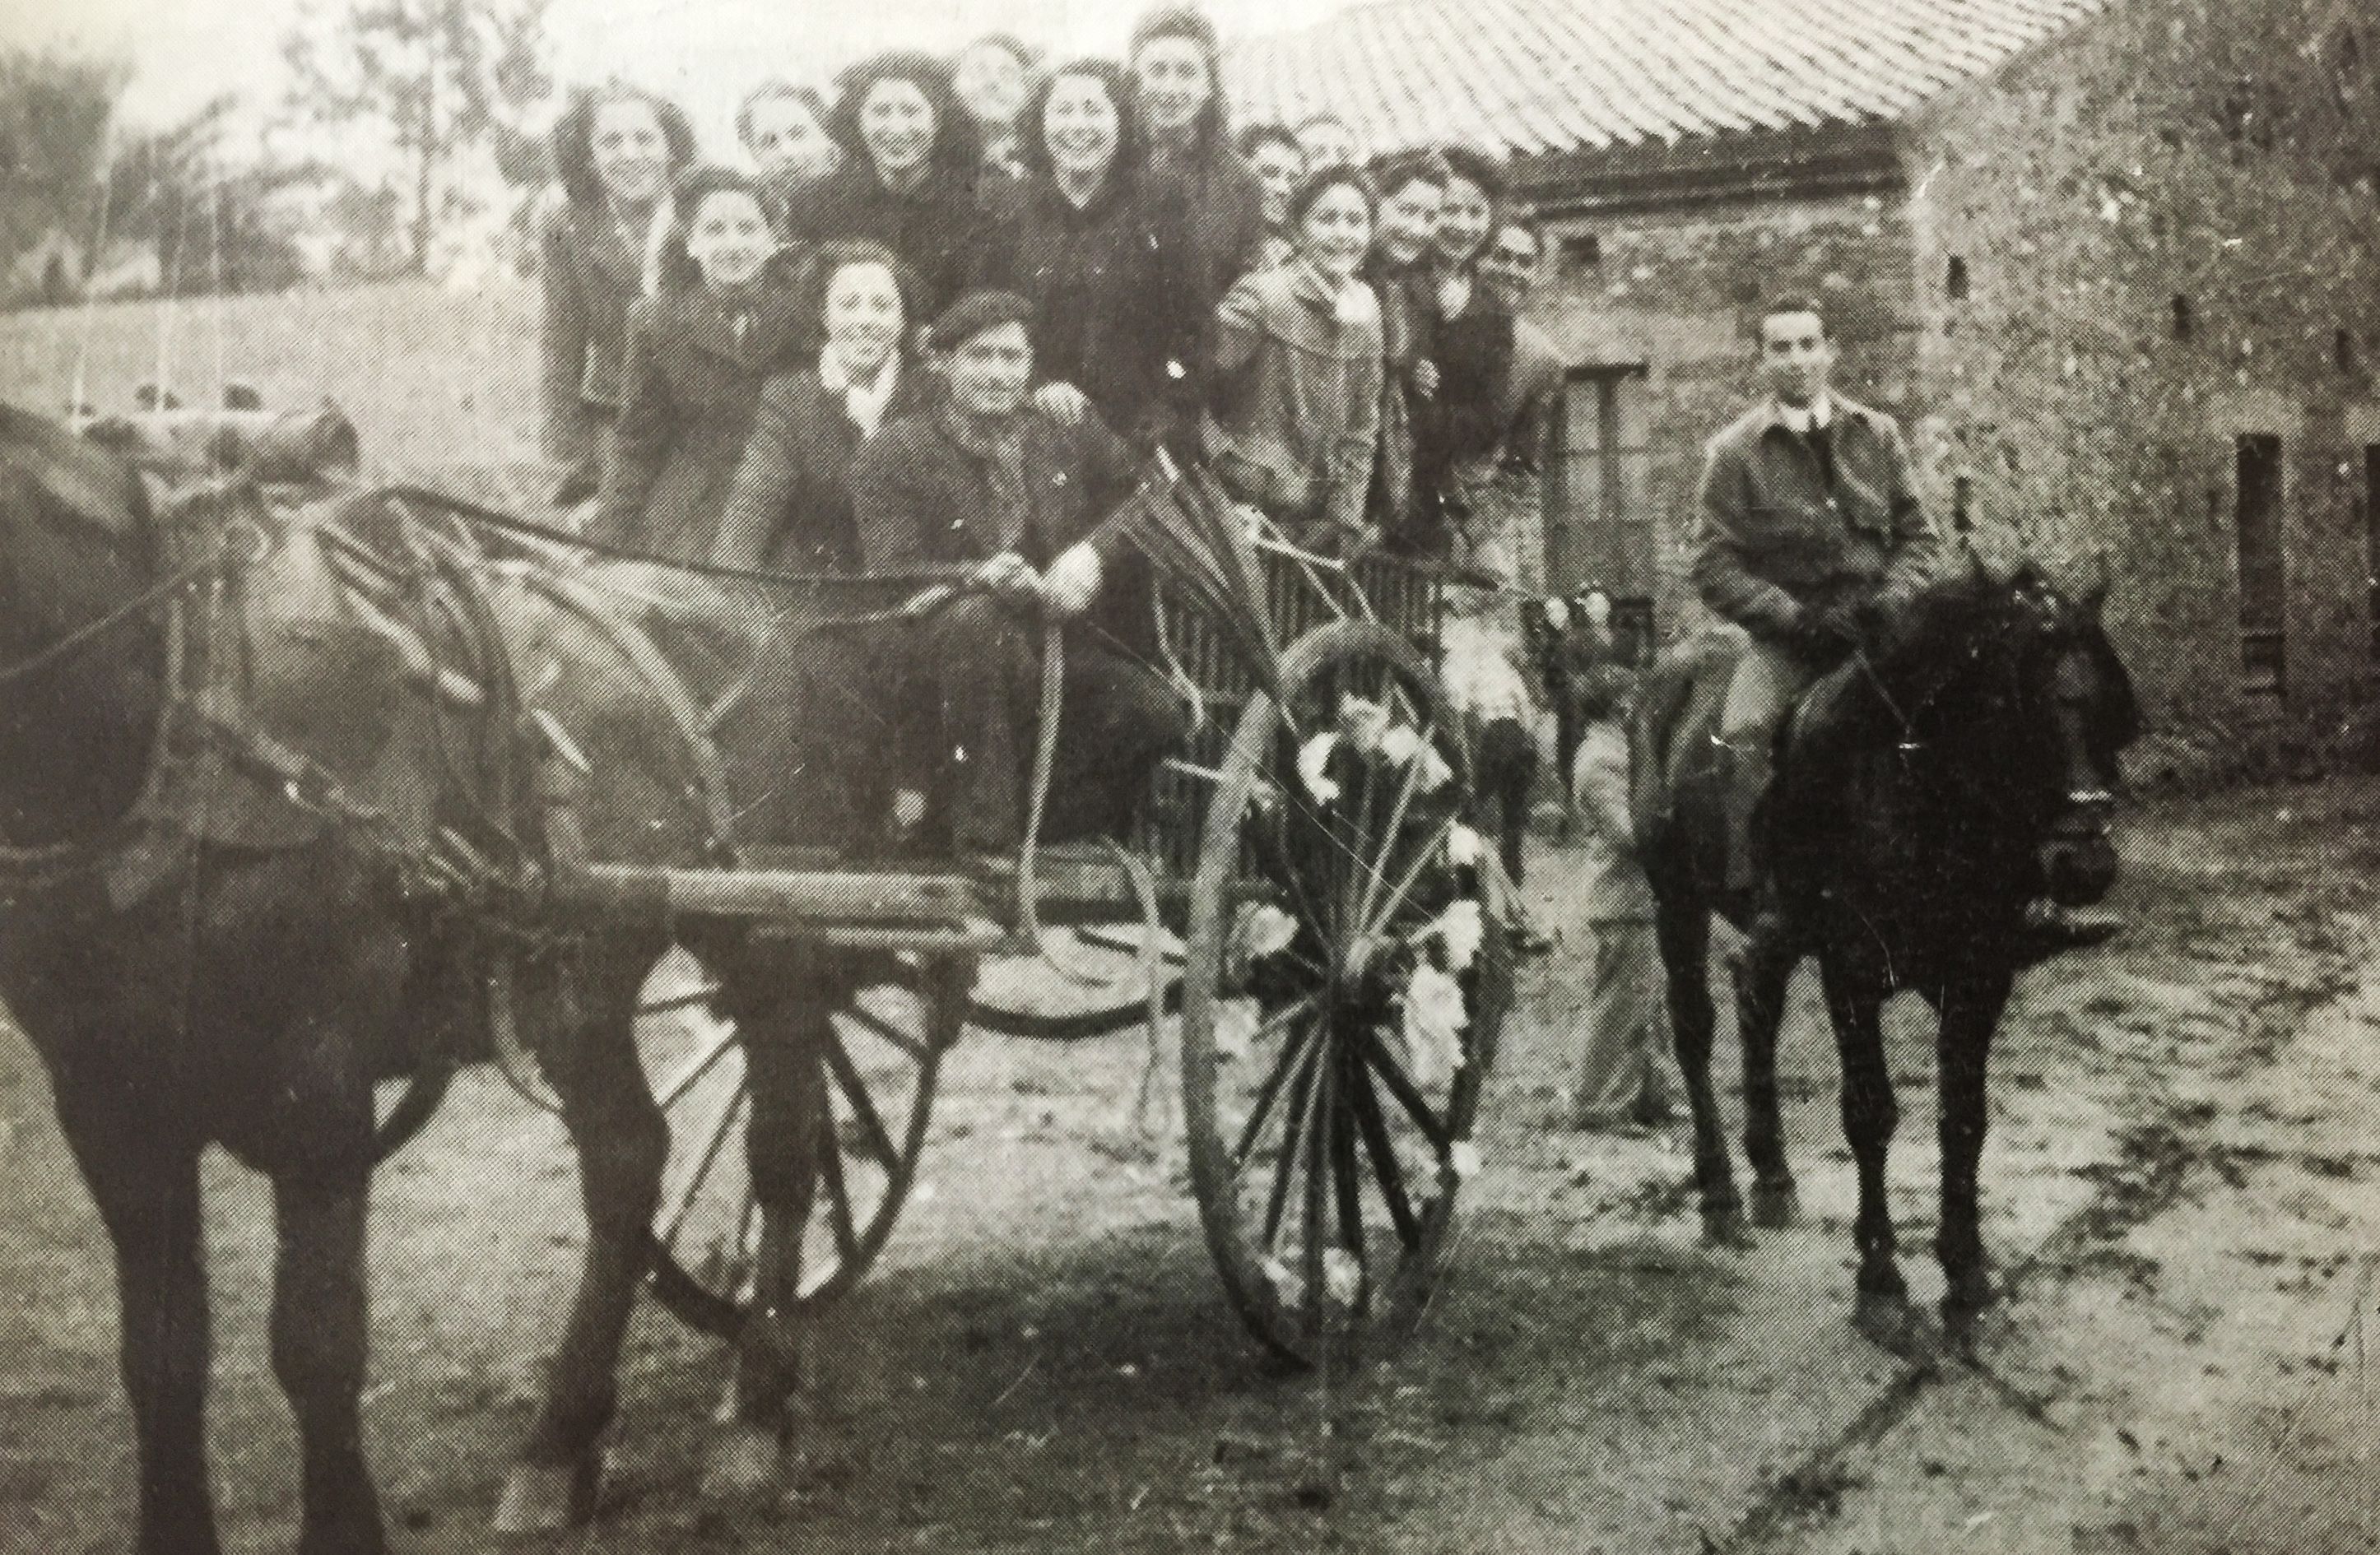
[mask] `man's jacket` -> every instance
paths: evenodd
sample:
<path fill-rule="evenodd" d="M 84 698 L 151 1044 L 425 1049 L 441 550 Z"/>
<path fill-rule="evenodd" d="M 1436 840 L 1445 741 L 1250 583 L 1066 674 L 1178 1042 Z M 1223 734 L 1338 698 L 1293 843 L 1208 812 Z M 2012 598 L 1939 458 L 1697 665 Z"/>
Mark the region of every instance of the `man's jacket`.
<path fill-rule="evenodd" d="M 1706 605 L 1758 636 L 1774 638 L 1794 633 L 1810 614 L 1872 598 L 1888 607 L 1908 598 L 1931 578 L 1938 555 L 1938 538 L 1913 494 L 1908 457 L 1897 422 L 1888 415 L 1834 395 L 1829 427 L 1832 480 L 1826 480 L 1810 439 L 1788 426 L 1774 400 L 1756 406 L 1709 443 L 1699 492 L 1694 580 Z"/>

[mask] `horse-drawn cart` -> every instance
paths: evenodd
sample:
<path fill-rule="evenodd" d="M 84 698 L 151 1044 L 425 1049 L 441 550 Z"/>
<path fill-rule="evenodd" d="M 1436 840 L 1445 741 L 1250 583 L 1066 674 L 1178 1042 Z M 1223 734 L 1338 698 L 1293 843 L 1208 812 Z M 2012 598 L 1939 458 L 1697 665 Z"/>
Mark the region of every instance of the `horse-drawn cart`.
<path fill-rule="evenodd" d="M 1189 1161 L 1209 1245 L 1234 1304 L 1265 1343 L 1308 1359 L 1331 1337 L 1393 1334 L 1417 1318 L 1444 1266 L 1476 1106 L 1511 993 L 1504 877 L 1470 825 L 1469 751 L 1434 672 L 1440 574 L 1388 557 L 1336 562 L 1256 536 L 1202 473 L 1162 467 L 1116 518 L 1155 565 L 1159 654 L 1197 715 L 1191 742 L 1159 771 L 1135 845 L 1026 849 L 1003 876 L 932 856 L 753 844 L 737 836 L 746 795 L 722 723 L 762 715 L 802 613 L 898 626 L 917 579 L 743 574 L 738 597 L 672 590 L 717 569 L 594 565 L 573 535 L 419 488 L 357 488 L 349 437 L 330 480 L 263 504 L 241 482 L 177 498 L 183 528 L 239 539 L 238 589 L 264 615 L 328 591 L 320 610 L 396 644 L 427 686 L 427 730 L 409 759 L 454 774 L 459 749 L 479 751 L 461 832 L 425 810 L 431 892 L 462 878 L 463 912 L 491 920 L 487 1010 L 505 1071 L 528 1095 L 560 1106 L 535 1071 L 533 1027 L 573 1002 L 567 983 L 541 979 L 535 946 L 570 943 L 575 925 L 642 925 L 696 945 L 783 942 L 788 956 L 832 953 L 833 997 L 813 1077 L 816 1209 L 801 1231 L 799 1300 L 824 1299 L 856 1282 L 887 1242 L 917 1173 L 942 1056 L 965 1028 L 1050 1041 L 1177 1030 Z M 763 1218 L 752 1190 L 746 1054 L 728 1022 L 640 1020 L 640 1055 L 672 1138 L 650 1250 L 657 1294 L 696 1327 L 732 1334 L 750 1309 Z M 280 793 L 360 840 L 391 830 L 368 777 L 407 766 L 394 755 L 338 771 L 271 734 L 270 689 L 243 680 L 241 714 L 217 732 Z M 115 430 L 127 451 L 167 474 L 192 462 L 271 478 L 246 421 L 219 416 Z M 426 1120 L 444 1082 L 434 1065 L 382 1126 L 390 1149 Z M 1000 996 L 1029 964 L 1075 992 L 1071 1012 Z M 302 730 L 318 724 L 327 686 L 301 675 L 283 697 Z M 1047 671 L 1035 808 L 1049 782 L 1058 676 Z M 319 621 L 228 659 L 313 654 Z M 384 849 L 418 880 L 422 847 Z M 721 610 L 746 626 L 722 659 Z M 700 990 L 666 1000 L 688 1014 L 710 996 Z"/>
<path fill-rule="evenodd" d="M 1209 1245 L 1232 1302 L 1262 1342 L 1291 1357 L 1314 1359 L 1329 1335 L 1391 1336 L 1417 1318 L 1448 1259 L 1457 1189 L 1476 1160 L 1469 1136 L 1511 990 L 1500 874 L 1468 824 L 1469 752 L 1438 687 L 1432 655 L 1441 586 L 1434 570 L 1383 558 L 1345 565 L 1256 544 L 1264 631 L 1228 631 L 1194 590 L 1160 577 L 1167 656 L 1201 714 L 1192 745 L 1159 772 L 1140 844 L 1031 850 L 1004 880 L 954 868 L 862 866 L 821 849 L 737 848 L 731 865 L 677 868 L 612 861 L 558 847 L 549 897 L 563 911 L 709 925 L 836 948 L 850 968 L 820 1058 L 818 1196 L 801 1256 L 804 1301 L 846 1291 L 884 1247 L 917 1175 L 942 1056 L 965 1030 L 1061 1041 L 1177 1027 L 1189 1162 Z M 695 1327 L 732 1335 L 749 1309 L 759 1216 L 745 1164 L 751 1106 L 737 1032 L 727 1022 L 648 1022 L 669 1034 L 645 1041 L 648 1077 L 671 1123 L 672 1152 L 652 1237 L 655 1294 Z M 995 996 L 1031 960 L 1060 988 L 1086 983 L 1085 954 L 1104 956 L 1109 998 L 1078 989 L 1072 1014 Z M 1285 644 L 1269 663 L 1250 662 L 1250 639 Z"/>

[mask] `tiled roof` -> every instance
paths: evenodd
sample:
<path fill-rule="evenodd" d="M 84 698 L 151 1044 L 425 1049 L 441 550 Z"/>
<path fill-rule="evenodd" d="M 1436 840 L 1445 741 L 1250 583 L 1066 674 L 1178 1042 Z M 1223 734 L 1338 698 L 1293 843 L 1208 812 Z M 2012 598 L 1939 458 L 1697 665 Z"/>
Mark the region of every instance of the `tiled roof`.
<path fill-rule="evenodd" d="M 1897 120 L 1949 87 L 1985 72 L 2113 0 L 1370 0 L 1321 23 L 1239 43 L 1226 68 L 1238 119 L 1288 122 L 1328 109 L 1351 121 L 1377 151 L 1451 140 L 1480 143 L 1518 155 L 1559 153 L 1721 134 Z"/>

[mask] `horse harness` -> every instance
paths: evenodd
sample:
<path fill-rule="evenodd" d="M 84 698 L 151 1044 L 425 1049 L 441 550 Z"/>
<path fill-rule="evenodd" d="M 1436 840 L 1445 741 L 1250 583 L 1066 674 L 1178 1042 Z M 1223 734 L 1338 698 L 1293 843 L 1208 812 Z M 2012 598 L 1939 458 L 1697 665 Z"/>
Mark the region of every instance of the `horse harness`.
<path fill-rule="evenodd" d="M 0 893 L 20 898 L 97 875 L 118 910 L 145 898 L 185 871 L 227 823 L 237 841 L 269 850 L 300 844 L 328 830 L 394 884 L 400 902 L 443 913 L 470 912 L 480 923 L 524 934 L 537 923 L 547 866 L 521 739 L 513 735 L 520 696 L 487 592 L 487 561 L 394 503 L 402 544 L 394 555 L 306 505 L 319 492 L 233 480 L 165 493 L 167 576 L 130 601 L 0 674 L 0 685 L 28 679 L 136 622 L 161 620 L 165 662 L 146 769 L 133 804 L 99 837 L 36 845 L 0 844 Z M 299 743 L 274 732 L 258 706 L 256 633 L 270 623 L 294 572 L 333 581 L 360 624 L 426 692 L 428 733 L 438 759 L 431 808 L 453 813 L 409 818 Z M 561 731 L 527 719 L 552 751 Z M 231 514 L 219 526 L 187 521 L 213 509 Z M 463 755 L 477 771 L 457 771 Z"/>

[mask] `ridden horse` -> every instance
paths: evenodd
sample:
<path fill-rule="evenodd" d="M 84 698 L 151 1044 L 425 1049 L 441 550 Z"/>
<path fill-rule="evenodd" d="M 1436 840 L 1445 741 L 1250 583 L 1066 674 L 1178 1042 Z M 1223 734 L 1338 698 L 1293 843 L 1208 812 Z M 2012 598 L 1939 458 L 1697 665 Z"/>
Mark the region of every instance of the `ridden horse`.
<path fill-rule="evenodd" d="M 374 1555 L 386 1548 L 358 1413 L 366 1364 L 365 1248 L 377 1081 L 480 1054 L 482 948 L 469 921 L 392 883 L 386 865 L 339 826 L 273 810 L 277 784 L 216 770 L 197 790 L 157 783 L 160 759 L 195 699 L 168 686 L 176 645 L 206 639 L 251 541 L 237 496 L 156 512 L 131 468 L 50 420 L 0 406 L 0 993 L 46 1064 L 61 1125 L 110 1237 L 117 1267 L 122 1375 L 138 1438 L 140 1549 L 146 1555 L 212 1555 L 218 1549 L 203 1433 L 212 1345 L 198 1167 L 212 1143 L 271 1179 L 278 1239 L 270 1355 L 296 1417 L 302 1464 L 300 1555 Z M 519 967 L 518 1004 L 577 1153 L 589 1234 L 577 1293 L 535 1421 L 507 1485 L 499 1524 L 516 1529 L 557 1528 L 589 1511 L 622 1338 L 647 1261 L 668 1130 L 640 1068 L 631 1027 L 643 976 L 668 943 L 653 924 L 602 922 Z M 702 862 L 714 837 L 667 752 L 668 715 L 624 690 L 636 681 L 602 632 L 538 591 L 516 587 L 499 601 L 502 634 L 543 711 L 601 773 L 576 809 L 597 856 L 668 865 Z M 808 1078 L 769 1079 L 767 1026 L 797 1021 L 817 973 L 737 954 L 720 946 L 755 1056 L 755 1136 L 802 1160 Z M 394 661 L 305 689 L 307 703 L 421 717 L 441 694 Z M 417 767 L 455 770 L 454 729 L 439 716 Z M 359 527 L 392 522 L 392 505 L 360 497 Z M 774 1279 L 798 1278 L 778 1237 Z M 803 1189 L 759 1181 L 765 1199 Z"/>
<path fill-rule="evenodd" d="M 2119 864 L 2109 835 L 2119 752 L 2140 731 L 2131 681 L 2101 626 L 2106 574 L 2078 596 L 2059 591 L 2029 561 L 2007 576 L 1971 557 L 1969 565 L 1923 591 L 1896 623 L 1877 624 L 1889 641 L 1859 652 L 1817 681 L 1779 734 L 1777 773 L 1760 820 L 1776 892 L 1768 911 L 1724 890 L 1723 770 L 1715 732 L 1733 655 L 1717 634 L 1672 652 L 1651 674 L 1631 724 L 1638 847 L 1653 885 L 1675 1043 L 1694 1119 L 1695 1179 L 1707 1236 L 1740 1241 L 1742 1213 L 1709 1074 L 1715 1019 L 1706 961 L 1714 911 L 1747 931 L 1735 983 L 1755 1223 L 1785 1224 L 1796 1202 L 1779 1116 L 1775 1049 L 1788 983 L 1804 955 L 1817 958 L 1840 1062 L 1842 1122 L 1858 1171 L 1859 1314 L 1869 1331 L 1904 1338 L 1911 1332 L 1886 1185 L 1886 1158 L 1898 1115 L 1878 1015 L 1892 992 L 1913 990 L 1937 1011 L 1941 1213 L 1935 1247 L 1948 1281 L 1942 1316 L 1956 1335 L 1994 1296 L 1978 1223 L 1978 1170 L 1986 1123 L 1989 1047 L 2026 952 L 2025 906 L 2043 893 L 2070 907 L 2095 904 L 2114 884 Z"/>

